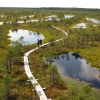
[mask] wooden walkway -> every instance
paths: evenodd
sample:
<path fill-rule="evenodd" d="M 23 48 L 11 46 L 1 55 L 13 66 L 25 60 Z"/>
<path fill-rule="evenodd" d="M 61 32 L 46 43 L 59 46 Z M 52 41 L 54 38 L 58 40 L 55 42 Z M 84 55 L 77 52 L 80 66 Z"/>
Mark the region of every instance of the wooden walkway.
<path fill-rule="evenodd" d="M 50 42 L 48 43 L 46 43 L 40 46 L 39 48 L 37 47 L 31 50 L 26 53 L 25 52 L 24 59 L 24 66 L 25 72 L 29 79 L 28 81 L 30 81 L 34 87 L 35 89 L 32 90 L 36 90 L 37 93 L 40 99 L 41 100 L 50 100 L 52 99 L 47 99 L 47 98 L 43 90 L 43 89 L 39 84 L 33 75 L 30 69 L 28 58 L 29 54 L 44 46 L 50 44 Z M 61 30 L 67 37 L 67 32 L 64 31 L 52 25 L 51 26 L 53 27 L 59 30 Z M 59 39 L 53 42 L 56 42 L 62 40 L 62 39 L 63 38 Z"/>

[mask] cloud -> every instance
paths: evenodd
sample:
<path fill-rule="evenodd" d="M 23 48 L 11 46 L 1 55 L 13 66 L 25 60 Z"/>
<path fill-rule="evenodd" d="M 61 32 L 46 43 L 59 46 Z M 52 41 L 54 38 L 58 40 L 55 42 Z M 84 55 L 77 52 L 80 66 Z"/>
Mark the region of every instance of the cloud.
<path fill-rule="evenodd" d="M 100 80 L 98 76 L 100 72 L 99 72 L 97 68 L 91 67 L 88 63 L 88 66 L 85 59 L 79 59 L 81 63 L 81 70 L 79 74 L 83 79 L 85 78 L 87 80 L 93 80 L 97 79 L 99 82 Z"/>
<path fill-rule="evenodd" d="M 100 0 L 90 0 L 92 1 L 88 0 L 2 0 L 2 3 L 0 3 L 0 7 L 34 7 L 32 8 L 37 7 L 74 7 L 89 8 L 100 8 L 99 1 Z"/>

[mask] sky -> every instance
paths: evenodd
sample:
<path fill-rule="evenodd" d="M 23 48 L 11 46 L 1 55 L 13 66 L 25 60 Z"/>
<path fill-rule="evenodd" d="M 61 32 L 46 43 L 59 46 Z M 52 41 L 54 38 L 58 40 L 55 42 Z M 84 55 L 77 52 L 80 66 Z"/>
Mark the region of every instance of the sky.
<path fill-rule="evenodd" d="M 0 5 L 0 7 L 28 7 L 32 8 L 45 7 L 70 7 L 85 8 L 99 8 L 100 10 L 100 0 L 1 0 Z"/>

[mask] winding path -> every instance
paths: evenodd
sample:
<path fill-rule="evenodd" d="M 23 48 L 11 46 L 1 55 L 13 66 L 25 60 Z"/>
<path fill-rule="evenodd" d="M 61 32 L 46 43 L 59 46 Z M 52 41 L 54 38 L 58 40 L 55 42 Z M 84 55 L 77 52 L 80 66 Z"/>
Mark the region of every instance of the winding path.
<path fill-rule="evenodd" d="M 35 48 L 31 50 L 26 53 L 25 52 L 24 59 L 24 66 L 25 72 L 28 77 L 30 82 L 31 82 L 35 89 L 33 90 L 37 90 L 36 91 L 40 99 L 41 100 L 50 100 L 52 99 L 47 99 L 47 98 L 43 90 L 43 89 L 39 84 L 33 75 L 30 69 L 29 64 L 28 58 L 29 54 L 37 50 L 39 48 L 37 46 L 36 48 Z M 59 29 L 61 28 L 54 27 L 56 26 L 50 25 L 53 27 L 59 30 L 60 30 L 65 34 L 66 34 L 67 37 L 67 32 L 64 32 L 66 31 Z M 46 43 L 42 45 L 39 47 L 40 48 L 46 45 L 50 44 L 50 42 L 48 43 Z M 53 42 L 56 42 L 62 40 L 62 39 L 63 38 L 59 39 Z"/>

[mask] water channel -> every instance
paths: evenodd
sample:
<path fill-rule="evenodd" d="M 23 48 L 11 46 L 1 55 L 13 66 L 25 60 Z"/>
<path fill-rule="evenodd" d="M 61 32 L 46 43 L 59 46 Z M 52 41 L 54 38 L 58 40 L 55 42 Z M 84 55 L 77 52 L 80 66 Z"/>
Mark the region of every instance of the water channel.
<path fill-rule="evenodd" d="M 11 36 L 10 40 L 12 41 L 16 41 L 17 40 L 21 37 L 24 37 L 25 44 L 30 44 L 37 43 L 38 38 L 39 39 L 42 39 L 43 41 L 44 37 L 41 33 L 39 33 L 27 30 L 17 29 L 19 30 L 10 30 L 8 35 Z"/>
<path fill-rule="evenodd" d="M 52 64 L 56 65 L 59 73 L 61 76 L 69 76 L 70 78 L 77 79 L 80 81 L 84 81 L 88 83 L 93 87 L 100 88 L 100 80 L 99 76 L 100 72 L 97 68 L 91 67 L 90 63 L 89 63 L 84 59 L 77 53 L 75 53 L 69 52 L 71 53 L 58 55 L 52 58 L 53 62 Z"/>

